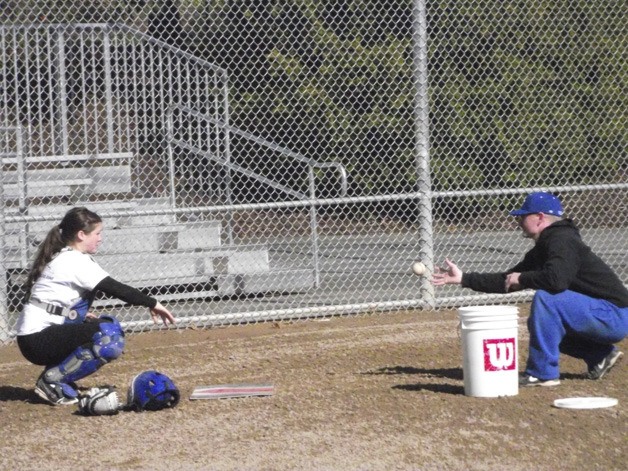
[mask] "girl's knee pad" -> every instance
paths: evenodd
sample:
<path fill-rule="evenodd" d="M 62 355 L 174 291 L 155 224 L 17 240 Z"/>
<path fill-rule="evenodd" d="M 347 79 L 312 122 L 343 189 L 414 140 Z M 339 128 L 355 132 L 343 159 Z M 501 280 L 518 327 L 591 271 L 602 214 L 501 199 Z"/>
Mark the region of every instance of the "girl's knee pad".
<path fill-rule="evenodd" d="M 95 333 L 93 337 L 94 344 L 93 347 L 94 354 L 106 363 L 119 357 L 123 352 L 125 344 L 124 333 L 119 323 L 117 322 L 104 322 L 100 323 L 100 331 Z"/>

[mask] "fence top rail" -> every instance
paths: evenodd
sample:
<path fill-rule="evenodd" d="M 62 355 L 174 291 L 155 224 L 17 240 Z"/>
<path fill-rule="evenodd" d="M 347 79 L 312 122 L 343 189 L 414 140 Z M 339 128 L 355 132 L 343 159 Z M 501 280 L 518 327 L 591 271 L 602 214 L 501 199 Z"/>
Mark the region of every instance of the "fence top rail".
<path fill-rule="evenodd" d="M 628 183 L 612 183 L 608 184 L 571 185 L 563 186 L 552 186 L 530 187 L 509 188 L 497 189 L 473 189 L 465 190 L 465 189 L 441 191 L 433 191 L 430 193 L 433 198 L 438 197 L 442 198 L 457 197 L 489 196 L 500 195 L 516 195 L 525 194 L 542 191 L 551 192 L 574 192 L 628 189 Z"/>

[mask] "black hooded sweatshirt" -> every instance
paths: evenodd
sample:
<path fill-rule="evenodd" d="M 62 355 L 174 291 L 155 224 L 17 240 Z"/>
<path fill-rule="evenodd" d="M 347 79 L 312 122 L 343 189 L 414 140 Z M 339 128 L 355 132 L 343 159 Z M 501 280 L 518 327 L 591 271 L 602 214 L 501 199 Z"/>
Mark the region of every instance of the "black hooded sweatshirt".
<path fill-rule="evenodd" d="M 553 223 L 542 231 L 533 248 L 526 253 L 522 261 L 504 273 L 463 273 L 462 286 L 481 292 L 494 293 L 505 293 L 505 279 L 507 274 L 515 272 L 521 273 L 519 280 L 521 287 L 556 293 L 569 290 L 595 298 L 606 300 L 621 308 L 628 307 L 628 290 L 612 269 L 583 242 L 578 229 L 570 218 Z"/>

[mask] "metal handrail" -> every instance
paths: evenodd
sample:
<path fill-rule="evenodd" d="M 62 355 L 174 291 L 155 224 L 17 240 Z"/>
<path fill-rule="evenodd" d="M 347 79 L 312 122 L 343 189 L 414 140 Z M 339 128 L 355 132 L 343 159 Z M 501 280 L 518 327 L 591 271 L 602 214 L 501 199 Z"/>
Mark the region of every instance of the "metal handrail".
<path fill-rule="evenodd" d="M 168 108 L 166 119 L 169 154 L 169 162 L 171 177 L 171 194 L 174 208 L 175 194 L 175 186 L 173 178 L 174 170 L 173 144 L 203 156 L 223 166 L 227 169 L 235 171 L 294 197 L 298 199 L 308 201 L 310 209 L 310 222 L 312 254 L 312 261 L 314 269 L 314 283 L 317 287 L 320 283 L 319 249 L 317 211 L 314 202 L 316 198 L 315 169 L 334 168 L 339 172 L 341 183 L 341 197 L 345 197 L 348 189 L 347 174 L 345 167 L 340 162 L 322 162 L 309 158 L 277 144 L 254 135 L 192 108 L 179 104 L 171 104 Z M 308 167 L 309 194 L 302 193 L 235 163 L 183 141 L 174 138 L 174 113 L 177 109 L 182 112 L 200 119 L 209 121 L 228 134 L 234 134 L 307 165 Z M 229 239 L 232 240 L 231 232 L 229 228 Z M 230 188 L 227 188 L 228 193 L 230 196 Z"/>
<path fill-rule="evenodd" d="M 174 139 L 173 134 L 173 110 L 178 109 L 192 116 L 209 121 L 228 133 L 234 134 L 295 160 L 306 164 L 312 169 L 334 168 L 339 172 L 341 184 L 341 198 L 347 195 L 348 187 L 347 170 L 341 162 L 322 162 L 302 155 L 289 149 L 223 122 L 213 117 L 186 106 L 178 104 L 173 104 L 168 108 L 167 121 L 169 140 L 192 151 L 196 149 L 215 162 L 272 186 L 296 197 L 303 199 L 314 196 L 299 193 L 241 166 L 226 161 L 211 153 L 203 151 L 185 142 Z M 308 175 L 311 186 L 313 182 L 313 175 Z"/>
<path fill-rule="evenodd" d="M 225 81 L 228 73 L 226 69 L 215 65 L 199 57 L 184 51 L 181 49 L 168 43 L 155 38 L 127 25 L 115 23 L 116 24 L 97 25 L 95 26 L 105 27 L 113 31 L 118 30 L 124 32 L 141 39 L 153 45 L 167 50 L 177 57 L 184 58 L 189 60 L 200 66 L 211 70 L 219 74 L 221 74 Z"/>

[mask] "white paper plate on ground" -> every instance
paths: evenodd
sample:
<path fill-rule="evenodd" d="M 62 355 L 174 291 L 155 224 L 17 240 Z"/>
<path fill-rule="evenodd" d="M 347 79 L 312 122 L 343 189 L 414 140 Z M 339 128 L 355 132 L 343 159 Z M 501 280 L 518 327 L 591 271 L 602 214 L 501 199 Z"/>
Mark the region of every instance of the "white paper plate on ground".
<path fill-rule="evenodd" d="M 591 409 L 612 407 L 618 404 L 618 399 L 607 397 L 573 397 L 569 398 L 558 399 L 554 401 L 553 405 L 558 408 L 575 409 Z"/>

